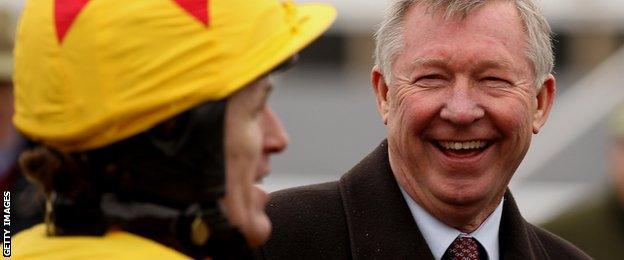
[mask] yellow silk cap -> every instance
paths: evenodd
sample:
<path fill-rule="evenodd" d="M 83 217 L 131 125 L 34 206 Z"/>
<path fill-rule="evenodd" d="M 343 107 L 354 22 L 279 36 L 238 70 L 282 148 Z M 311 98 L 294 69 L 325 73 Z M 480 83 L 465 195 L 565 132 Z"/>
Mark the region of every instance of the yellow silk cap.
<path fill-rule="evenodd" d="M 101 147 L 142 132 L 182 112 L 207 101 L 222 99 L 268 72 L 306 46 L 328 28 L 336 16 L 334 7 L 322 4 L 295 5 L 289 1 L 265 0 L 134 0 L 129 1 L 107 0 L 29 0 L 26 4 L 18 27 L 15 50 L 15 114 L 13 120 L 17 128 L 28 137 L 63 151 L 79 151 Z"/>

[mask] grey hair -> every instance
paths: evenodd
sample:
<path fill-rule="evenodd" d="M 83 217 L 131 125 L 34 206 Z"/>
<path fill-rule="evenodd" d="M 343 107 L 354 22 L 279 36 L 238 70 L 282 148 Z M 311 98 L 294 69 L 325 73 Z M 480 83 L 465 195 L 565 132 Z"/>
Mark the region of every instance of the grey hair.
<path fill-rule="evenodd" d="M 380 68 L 388 85 L 392 80 L 392 73 L 391 68 L 396 56 L 404 46 L 403 35 L 403 22 L 405 14 L 410 7 L 420 4 L 424 4 L 429 8 L 435 10 L 444 10 L 445 18 L 457 16 L 464 18 L 472 11 L 485 3 L 489 0 L 392 0 L 392 2 L 386 11 L 380 26 L 375 35 L 375 65 Z M 537 87 L 541 86 L 543 82 L 552 72 L 554 65 L 554 59 L 552 47 L 551 36 L 552 31 L 547 21 L 532 0 L 505 0 L 513 2 L 523 22 L 527 46 L 526 55 L 533 64 L 533 68 L 536 78 L 535 83 Z"/>

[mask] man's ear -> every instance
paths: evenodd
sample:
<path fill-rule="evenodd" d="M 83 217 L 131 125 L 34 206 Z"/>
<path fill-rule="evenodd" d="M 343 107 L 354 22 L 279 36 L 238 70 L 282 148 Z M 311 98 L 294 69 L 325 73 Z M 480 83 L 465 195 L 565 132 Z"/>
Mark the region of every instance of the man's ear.
<path fill-rule="evenodd" d="M 387 98 L 388 91 L 388 87 L 386 83 L 385 78 L 378 66 L 374 66 L 371 72 L 371 79 L 372 87 L 375 93 L 377 108 L 380 115 L 385 125 L 387 125 L 388 118 L 389 106 Z"/>
<path fill-rule="evenodd" d="M 533 124 L 533 133 L 537 134 L 545 123 L 548 117 L 553 104 L 556 93 L 556 81 L 553 75 L 551 73 L 545 80 L 542 84 L 537 93 L 536 98 L 537 104 L 537 108 L 534 115 Z"/>

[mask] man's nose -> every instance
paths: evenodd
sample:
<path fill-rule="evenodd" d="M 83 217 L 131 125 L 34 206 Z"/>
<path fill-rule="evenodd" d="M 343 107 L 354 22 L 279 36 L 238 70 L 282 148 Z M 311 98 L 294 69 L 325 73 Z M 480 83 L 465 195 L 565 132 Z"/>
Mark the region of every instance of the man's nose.
<path fill-rule="evenodd" d="M 475 94 L 471 87 L 466 83 L 455 85 L 450 91 L 450 93 L 440 113 L 441 118 L 457 125 L 467 125 L 479 120 L 485 115 L 485 112 L 476 99 Z"/>
<path fill-rule="evenodd" d="M 287 146 L 289 142 L 289 138 L 280 120 L 273 110 L 269 107 L 267 107 L 265 113 L 263 121 L 264 126 L 263 151 L 268 154 L 273 153 L 278 153 L 284 150 Z"/>

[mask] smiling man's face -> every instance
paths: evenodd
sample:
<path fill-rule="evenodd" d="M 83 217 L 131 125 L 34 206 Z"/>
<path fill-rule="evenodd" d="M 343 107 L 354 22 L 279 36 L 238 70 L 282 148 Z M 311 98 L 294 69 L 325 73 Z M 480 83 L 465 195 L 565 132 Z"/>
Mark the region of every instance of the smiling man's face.
<path fill-rule="evenodd" d="M 471 229 L 470 224 L 464 221 L 482 213 L 488 215 L 498 204 L 513 174 L 529 148 L 531 137 L 545 122 L 555 90 L 554 78 L 549 77 L 541 88 L 537 88 L 531 62 L 525 54 L 526 46 L 522 22 L 511 2 L 495 1 L 478 8 L 464 19 L 454 18 L 444 19 L 442 13 L 432 14 L 421 6 L 411 7 L 405 15 L 403 36 L 404 47 L 398 54 L 392 66 L 392 81 L 387 86 L 379 69 L 373 69 L 373 83 L 381 115 L 387 125 L 390 162 L 396 179 L 412 198 L 434 215 L 460 229 Z M 453 217 L 448 219 L 442 215 L 449 214 Z"/>

